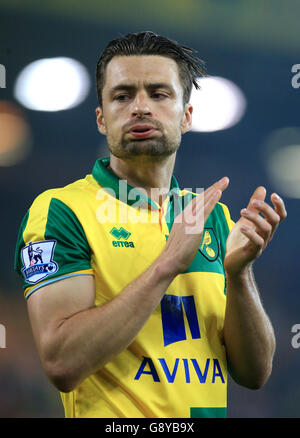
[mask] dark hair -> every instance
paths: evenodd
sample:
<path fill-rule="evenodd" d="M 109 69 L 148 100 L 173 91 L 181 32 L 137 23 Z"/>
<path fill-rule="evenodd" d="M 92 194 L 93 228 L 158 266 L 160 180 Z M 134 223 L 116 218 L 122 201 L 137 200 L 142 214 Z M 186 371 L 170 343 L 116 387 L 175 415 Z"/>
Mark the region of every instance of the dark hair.
<path fill-rule="evenodd" d="M 159 55 L 168 57 L 176 61 L 179 69 L 179 75 L 183 88 L 183 104 L 189 103 L 193 84 L 197 90 L 200 88 L 197 82 L 198 77 L 206 76 L 204 65 L 204 61 L 194 56 L 195 50 L 185 46 L 181 45 L 177 42 L 163 36 L 158 35 L 150 31 L 137 33 L 129 34 L 112 40 L 103 51 L 98 61 L 96 71 L 96 85 L 99 105 L 102 107 L 102 92 L 105 82 L 105 76 L 106 66 L 114 56 L 147 55 Z"/>

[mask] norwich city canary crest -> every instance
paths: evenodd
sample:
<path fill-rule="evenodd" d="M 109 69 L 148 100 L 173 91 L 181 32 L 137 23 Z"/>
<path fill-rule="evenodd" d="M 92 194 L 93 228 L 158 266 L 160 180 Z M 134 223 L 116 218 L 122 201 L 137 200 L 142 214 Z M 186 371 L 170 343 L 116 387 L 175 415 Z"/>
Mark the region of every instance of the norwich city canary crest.
<path fill-rule="evenodd" d="M 200 245 L 199 250 L 204 257 L 208 260 L 210 261 L 214 261 L 218 258 L 219 254 L 219 247 L 217 239 L 214 231 L 213 228 L 205 228 L 203 234 L 202 240 Z"/>

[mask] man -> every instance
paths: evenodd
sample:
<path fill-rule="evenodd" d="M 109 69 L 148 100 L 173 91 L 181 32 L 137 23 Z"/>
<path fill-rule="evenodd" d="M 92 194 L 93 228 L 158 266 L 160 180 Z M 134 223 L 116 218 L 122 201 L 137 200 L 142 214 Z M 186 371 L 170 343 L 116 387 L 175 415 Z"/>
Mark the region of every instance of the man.
<path fill-rule="evenodd" d="M 63 188 L 46 191 L 35 200 L 22 222 L 18 240 L 15 266 L 25 279 L 24 286 L 33 333 L 45 372 L 61 393 L 67 417 L 208 417 L 226 416 L 227 363 L 232 376 L 239 384 L 253 389 L 261 387 L 270 376 L 275 345 L 273 329 L 261 303 L 251 267 L 272 238 L 279 223 L 287 215 L 283 202 L 275 193 L 271 197 L 273 208 L 265 202 L 266 190 L 258 186 L 235 226 L 230 217 L 227 207 L 218 201 L 230 182 L 226 176 L 208 188 L 202 195 L 180 190 L 172 173 L 181 136 L 191 128 L 193 110 L 189 102 L 192 85 L 197 86 L 197 77 L 204 74 L 201 61 L 194 57 L 191 49 L 151 32 L 126 35 L 112 41 L 103 52 L 97 66 L 97 85 L 99 105 L 96 111 L 98 129 L 107 139 L 111 157 L 96 161 L 92 174 Z M 33 252 L 38 246 L 43 252 L 43 262 L 29 266 L 29 247 Z"/>

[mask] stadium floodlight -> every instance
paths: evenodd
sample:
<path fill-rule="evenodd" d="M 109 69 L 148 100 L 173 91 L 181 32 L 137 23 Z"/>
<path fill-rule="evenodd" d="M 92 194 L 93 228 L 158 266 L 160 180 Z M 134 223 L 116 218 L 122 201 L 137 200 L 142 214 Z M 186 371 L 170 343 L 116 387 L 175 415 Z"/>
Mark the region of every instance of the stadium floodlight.
<path fill-rule="evenodd" d="M 295 144 L 293 145 L 287 145 L 274 151 L 267 161 L 267 170 L 271 181 L 278 191 L 287 197 L 299 199 L 300 197 L 300 144 Z"/>
<path fill-rule="evenodd" d="M 261 150 L 262 158 L 268 177 L 273 189 L 278 193 L 286 197 L 297 199 L 300 199 L 300 131 L 299 127 L 288 126 L 273 131 L 268 134 L 261 146 Z"/>
<path fill-rule="evenodd" d="M 207 132 L 217 131 L 227 129 L 238 123 L 245 113 L 246 107 L 246 99 L 243 93 L 238 86 L 231 81 L 221 77 L 213 76 L 197 79 L 201 89 L 197 90 L 193 87 L 190 102 L 194 109 L 193 116 L 192 131 Z"/>
<path fill-rule="evenodd" d="M 16 80 L 14 92 L 15 98 L 24 106 L 32 110 L 45 111 L 58 111 L 72 108 L 80 104 L 87 97 L 90 87 L 90 77 L 85 67 L 79 61 L 66 57 L 51 58 L 38 60 L 26 66 L 20 73 Z"/>

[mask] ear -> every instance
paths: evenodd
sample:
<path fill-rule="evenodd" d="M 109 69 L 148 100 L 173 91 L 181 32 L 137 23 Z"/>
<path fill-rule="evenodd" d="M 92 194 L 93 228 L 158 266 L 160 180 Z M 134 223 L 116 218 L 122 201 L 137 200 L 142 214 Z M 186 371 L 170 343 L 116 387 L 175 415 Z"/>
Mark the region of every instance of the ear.
<path fill-rule="evenodd" d="M 186 133 L 187 132 L 191 129 L 192 123 L 192 116 L 193 108 L 190 104 L 186 104 L 185 107 L 184 113 L 181 125 L 181 130 L 182 134 Z"/>
<path fill-rule="evenodd" d="M 96 108 L 96 113 L 97 123 L 98 129 L 101 134 L 106 135 L 106 130 L 104 117 L 102 109 L 99 107 Z"/>

